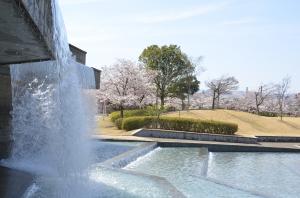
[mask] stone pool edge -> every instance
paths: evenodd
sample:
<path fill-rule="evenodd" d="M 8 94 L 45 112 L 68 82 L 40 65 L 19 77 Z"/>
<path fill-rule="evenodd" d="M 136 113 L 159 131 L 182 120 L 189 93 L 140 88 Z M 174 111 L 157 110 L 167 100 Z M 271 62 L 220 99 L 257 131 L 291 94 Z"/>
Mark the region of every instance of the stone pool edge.
<path fill-rule="evenodd" d="M 203 133 L 199 133 L 183 131 L 166 130 L 156 129 L 138 129 L 132 133 L 133 136 L 144 137 L 164 138 L 177 139 L 195 140 L 202 141 L 208 141 L 227 142 L 236 143 L 253 144 L 257 144 L 258 142 L 258 138 L 256 137 L 246 137 L 235 135 L 214 134 Z"/>
<path fill-rule="evenodd" d="M 124 170 L 123 168 L 127 166 L 129 164 L 135 161 L 140 157 L 144 156 L 155 149 L 159 147 L 157 142 L 146 142 L 141 145 L 126 152 L 109 159 L 99 164 L 103 167 L 119 172 L 123 172 L 122 173 L 135 175 L 150 178 L 154 180 L 160 184 L 162 186 L 166 186 L 170 187 L 168 189 L 172 196 L 173 197 L 185 197 L 183 194 L 166 179 L 162 177 L 137 172 L 129 170 Z"/>
<path fill-rule="evenodd" d="M 148 142 L 144 144 L 156 143 L 157 147 L 205 147 L 211 152 L 275 152 L 296 153 L 300 153 L 300 146 L 295 145 L 300 143 L 291 143 L 287 145 L 284 143 L 278 143 L 268 142 L 270 143 L 263 142 L 256 144 L 235 143 L 229 142 L 206 141 L 192 140 L 165 138 L 157 138 L 149 137 L 146 139 L 141 140 L 137 139 L 131 139 L 131 141 L 136 142 Z M 93 138 L 102 141 L 127 141 L 129 137 L 121 137 L 117 136 L 117 137 L 112 136 L 108 137 L 106 136 L 104 137 L 98 136 Z M 122 156 L 126 156 L 128 152 L 124 152 L 126 153 L 121 154 Z M 133 161 L 135 161 L 131 159 L 127 164 Z M 143 155 L 137 156 L 139 157 Z M 133 137 L 135 136 L 130 136 Z"/>
<path fill-rule="evenodd" d="M 113 168 L 119 168 L 119 169 L 123 168 L 129 164 L 130 163 L 134 161 L 138 158 L 145 155 L 159 146 L 157 142 L 146 142 L 141 145 L 126 152 L 109 159 L 101 163 L 102 166 Z"/>

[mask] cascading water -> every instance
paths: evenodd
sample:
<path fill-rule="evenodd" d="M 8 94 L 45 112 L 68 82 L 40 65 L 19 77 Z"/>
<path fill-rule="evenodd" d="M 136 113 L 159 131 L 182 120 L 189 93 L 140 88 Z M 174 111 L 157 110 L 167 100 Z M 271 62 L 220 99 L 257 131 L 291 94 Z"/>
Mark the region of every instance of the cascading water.
<path fill-rule="evenodd" d="M 128 197 L 170 197 L 177 192 L 173 187 L 155 178 L 117 171 L 97 165 L 93 160 L 97 158 L 91 147 L 92 142 L 89 138 L 89 134 L 94 128 L 94 112 L 90 109 L 96 105 L 89 96 L 89 89 L 95 88 L 95 83 L 93 70 L 76 63 L 70 52 L 61 15 L 56 0 L 51 0 L 53 23 L 53 36 L 51 45 L 54 52 L 55 61 L 11 65 L 11 74 L 13 103 L 12 122 L 14 143 L 11 158 L 1 162 L 2 165 L 31 172 L 35 177 L 34 183 L 28 188 L 23 197 L 28 198 L 58 197 L 63 198 Z"/>
<path fill-rule="evenodd" d="M 17 166 L 27 166 L 33 164 L 35 172 L 38 167 L 59 175 L 69 174 L 68 172 L 78 171 L 85 167 L 89 164 L 89 150 L 88 133 L 93 125 L 91 122 L 92 118 L 88 111 L 82 91 L 80 87 L 74 62 L 65 63 L 64 67 L 74 68 L 69 70 L 67 74 L 61 74 L 57 67 L 61 65 L 56 61 L 48 61 L 50 62 L 24 64 L 11 66 L 12 85 L 13 95 L 13 121 L 12 121 L 14 140 L 14 147 L 10 161 Z M 22 167 L 26 169 L 31 167 Z"/>
<path fill-rule="evenodd" d="M 55 177 L 61 179 L 60 187 L 55 190 L 57 197 L 76 197 L 76 194 L 70 193 L 67 187 L 61 187 L 62 184 L 69 185 L 69 181 L 73 180 L 79 175 L 83 174 L 90 164 L 91 157 L 89 136 L 88 132 L 92 131 L 94 118 L 90 109 L 82 87 L 87 88 L 95 88 L 95 83 L 92 68 L 85 67 L 83 72 L 82 66 L 74 61 L 69 48 L 61 15 L 56 1 L 52 1 L 53 27 L 53 41 L 52 45 L 54 49 L 55 61 L 51 61 L 11 65 L 11 74 L 13 98 L 12 105 L 13 103 L 12 121 L 14 142 L 11 158 L 3 162 L 8 166 L 30 171 L 36 174 L 43 175 L 47 175 L 50 179 Z M 84 80 L 85 77 L 93 80 Z M 77 193 L 79 197 L 83 196 Z"/>

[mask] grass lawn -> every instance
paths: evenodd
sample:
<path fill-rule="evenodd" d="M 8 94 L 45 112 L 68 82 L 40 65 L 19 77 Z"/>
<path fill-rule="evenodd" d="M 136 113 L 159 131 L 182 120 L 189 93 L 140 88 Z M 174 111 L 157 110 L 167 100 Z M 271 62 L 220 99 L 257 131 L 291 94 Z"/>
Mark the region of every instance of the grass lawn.
<path fill-rule="evenodd" d="M 286 117 L 283 118 L 283 121 L 276 117 L 270 117 L 258 116 L 254 114 L 243 112 L 228 110 L 191 110 L 189 111 L 181 111 L 180 114 L 181 117 L 210 120 L 225 121 L 234 123 L 238 124 L 239 128 L 238 132 L 236 134 L 245 136 L 266 135 L 299 136 L 300 136 L 300 118 Z M 116 136 L 129 136 L 130 132 L 122 130 L 117 129 L 108 117 L 99 117 L 97 125 L 96 134 Z M 169 113 L 165 115 L 172 117 L 178 117 L 179 115 L 178 111 Z"/>
<path fill-rule="evenodd" d="M 97 123 L 96 134 L 98 135 L 102 135 L 119 136 L 126 136 L 130 135 L 130 133 L 126 131 L 122 130 L 120 130 L 116 127 L 115 127 L 114 123 L 110 121 L 110 118 L 106 116 L 107 117 L 100 117 L 97 119 Z"/>
<path fill-rule="evenodd" d="M 214 120 L 221 121 L 226 121 L 238 124 L 239 129 L 236 134 L 241 135 L 247 136 L 264 135 L 271 135 L 294 136 L 300 136 L 300 118 L 284 117 L 282 122 L 278 117 L 268 117 L 260 116 L 253 114 L 243 112 L 228 110 L 192 110 L 188 111 L 180 111 L 180 117 L 200 119 Z M 175 112 L 167 113 L 166 115 L 174 117 L 179 117 L 179 111 Z"/>

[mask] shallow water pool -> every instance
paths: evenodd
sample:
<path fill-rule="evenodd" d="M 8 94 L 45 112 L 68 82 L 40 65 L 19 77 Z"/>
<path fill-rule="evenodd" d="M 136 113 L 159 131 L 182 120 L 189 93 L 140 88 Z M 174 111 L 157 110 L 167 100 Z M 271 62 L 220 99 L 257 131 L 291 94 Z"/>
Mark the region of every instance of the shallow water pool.
<path fill-rule="evenodd" d="M 300 193 L 300 154 L 272 153 L 217 153 L 209 152 L 204 148 L 158 148 L 125 167 L 126 170 L 131 170 L 143 173 L 160 176 L 165 178 L 170 182 L 187 197 L 278 197 L 282 198 L 291 197 L 299 197 Z"/>
<path fill-rule="evenodd" d="M 50 197 L 65 198 L 101 198 L 105 197 L 109 198 L 114 197 L 126 198 L 153 197 L 182 197 L 182 195 L 177 189 L 164 179 L 154 176 L 136 173 L 120 169 L 116 169 L 102 166 L 101 163 L 108 159 L 112 158 L 130 150 L 144 143 L 128 142 L 111 142 L 93 141 L 92 146 L 92 150 L 94 153 L 95 158 L 89 168 L 82 172 L 66 175 L 44 174 L 38 174 L 34 175 L 34 181 L 23 195 L 24 198 L 46 198 Z"/>
<path fill-rule="evenodd" d="M 116 156 L 126 152 L 144 143 L 142 142 L 127 142 L 107 141 L 102 141 L 94 140 L 92 146 L 92 150 L 94 158 L 95 157 L 94 161 L 95 163 L 99 163 Z"/>

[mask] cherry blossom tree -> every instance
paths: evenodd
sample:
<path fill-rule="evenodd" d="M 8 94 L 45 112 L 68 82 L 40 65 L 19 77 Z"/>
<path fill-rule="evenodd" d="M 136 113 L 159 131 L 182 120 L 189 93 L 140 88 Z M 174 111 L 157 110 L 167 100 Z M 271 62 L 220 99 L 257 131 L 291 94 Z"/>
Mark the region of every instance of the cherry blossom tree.
<path fill-rule="evenodd" d="M 257 114 L 261 113 L 260 112 L 260 106 L 263 105 L 272 94 L 274 91 L 274 86 L 270 84 L 268 85 L 269 84 L 265 84 L 258 87 L 260 88 L 255 92 L 254 92 L 256 108 Z"/>
<path fill-rule="evenodd" d="M 295 106 L 294 104 L 295 108 L 294 107 L 295 110 L 294 111 L 296 116 L 300 116 L 300 93 L 299 93 L 295 95 L 295 104 L 294 102 Z"/>
<path fill-rule="evenodd" d="M 219 106 L 221 95 L 223 95 L 231 93 L 231 91 L 238 89 L 238 79 L 237 81 L 235 77 L 231 77 L 221 76 L 223 77 L 206 82 L 206 86 L 211 90 L 212 94 L 212 109 L 215 109 L 215 104 L 217 101 L 217 106 L 219 109 Z"/>
<path fill-rule="evenodd" d="M 290 77 L 286 77 L 284 78 L 283 78 L 281 83 L 280 83 L 275 86 L 276 88 L 275 94 L 277 99 L 279 114 L 280 114 L 280 118 L 282 121 L 284 107 L 287 95 L 288 90 L 290 85 L 290 81 L 291 81 Z"/>
<path fill-rule="evenodd" d="M 289 112 L 287 113 L 293 116 L 300 116 L 300 93 L 296 93 L 298 94 L 289 94 L 286 99 L 286 103 L 285 108 L 286 112 Z"/>
<path fill-rule="evenodd" d="M 103 67 L 102 72 L 103 72 L 101 86 L 100 90 L 98 94 L 98 99 L 103 102 L 112 104 L 118 106 L 120 110 L 121 117 L 123 117 L 123 112 L 125 107 L 132 106 L 141 107 L 148 103 L 152 103 L 153 98 L 155 98 L 154 91 L 155 89 L 152 84 L 153 80 L 153 74 L 148 72 L 142 65 L 131 61 L 126 59 L 118 59 L 114 65 Z"/>

